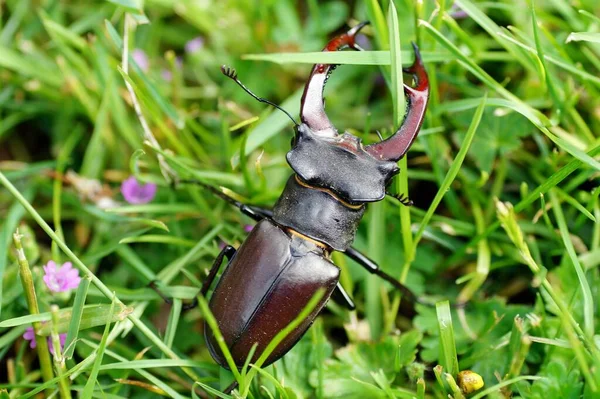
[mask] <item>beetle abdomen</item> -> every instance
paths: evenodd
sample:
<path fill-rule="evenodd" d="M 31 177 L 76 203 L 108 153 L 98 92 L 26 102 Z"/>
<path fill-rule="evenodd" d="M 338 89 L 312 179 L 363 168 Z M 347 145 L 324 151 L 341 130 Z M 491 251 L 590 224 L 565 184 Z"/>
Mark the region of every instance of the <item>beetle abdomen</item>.
<path fill-rule="evenodd" d="M 283 340 L 268 358 L 264 365 L 268 365 L 283 356 L 304 334 L 327 301 L 339 279 L 339 269 L 324 257 L 324 249 L 314 243 L 299 237 L 288 235 L 270 220 L 262 220 L 253 230 L 225 270 L 210 300 L 210 307 L 217 321 L 222 334 L 237 366 L 242 367 L 253 345 L 258 344 L 252 361 L 256 361 L 275 336 L 297 317 L 319 288 L 325 288 L 325 295 L 309 316 Z M 223 366 L 228 366 L 209 327 L 205 325 L 205 335 L 208 347 L 216 361 Z"/>

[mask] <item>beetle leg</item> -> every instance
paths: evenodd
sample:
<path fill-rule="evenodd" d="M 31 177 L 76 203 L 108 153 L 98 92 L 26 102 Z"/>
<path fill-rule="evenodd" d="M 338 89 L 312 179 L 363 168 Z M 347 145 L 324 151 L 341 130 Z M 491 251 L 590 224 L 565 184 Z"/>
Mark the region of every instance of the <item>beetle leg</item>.
<path fill-rule="evenodd" d="M 222 393 L 229 394 L 240 385 L 238 383 L 237 381 L 233 381 Z"/>
<path fill-rule="evenodd" d="M 402 124 L 395 134 L 387 139 L 377 143 L 367 146 L 366 151 L 374 157 L 378 159 L 390 161 L 397 161 L 402 158 L 410 147 L 417 136 L 424 118 L 429 96 L 429 86 L 428 77 L 425 69 L 417 46 L 413 43 L 415 58 L 414 63 L 403 71 L 414 76 L 415 82 L 415 86 L 411 87 L 404 83 L 404 91 L 408 97 L 407 112 L 406 116 Z"/>
<path fill-rule="evenodd" d="M 178 182 L 180 184 L 194 184 L 199 185 L 213 193 L 215 195 L 236 207 L 239 208 L 242 213 L 257 221 L 264 219 L 268 219 L 272 218 L 273 213 L 271 210 L 250 205 L 246 205 L 214 187 L 213 187 L 198 180 L 185 179 Z"/>
<path fill-rule="evenodd" d="M 235 248 L 230 245 L 226 245 L 221 251 L 215 260 L 211 268 L 207 277 L 204 281 L 200 291 L 200 293 L 204 296 L 207 294 L 210 287 L 216 276 L 224 258 L 227 257 L 228 261 L 231 261 L 236 252 Z"/>
<path fill-rule="evenodd" d="M 335 289 L 332 294 L 331 298 L 338 304 L 347 308 L 350 310 L 355 310 L 355 304 L 350 296 L 345 290 L 342 285 L 338 282 Z"/>
<path fill-rule="evenodd" d="M 158 288 L 157 283 L 158 280 L 152 280 L 148 285 L 148 287 L 155 291 L 164 301 L 166 303 L 170 305 L 172 305 L 173 301 L 171 297 L 170 297 L 165 294 Z"/>
<path fill-rule="evenodd" d="M 391 276 L 381 270 L 378 264 L 354 248 L 350 247 L 345 252 L 346 255 L 358 263 L 358 264 L 369 272 L 378 276 L 390 283 L 399 291 L 400 291 L 405 298 L 414 303 L 418 303 L 427 305 L 431 305 L 431 303 L 423 301 L 414 294 L 411 290 Z"/>
<path fill-rule="evenodd" d="M 229 263 L 236 252 L 235 248 L 230 245 L 226 245 L 221 251 L 215 259 L 207 277 L 206 278 L 203 283 L 201 289 L 198 294 L 201 294 L 202 296 L 206 296 L 210 287 L 214 281 L 223 261 L 223 260 L 226 257 Z M 198 300 L 196 295 L 192 302 L 183 306 L 181 310 L 187 310 L 192 309 L 198 306 Z"/>
<path fill-rule="evenodd" d="M 323 92 L 326 82 L 330 74 L 337 65 L 329 64 L 315 64 L 313 68 L 304 90 L 301 101 L 301 109 L 300 113 L 301 121 L 304 123 L 316 133 L 324 136 L 333 137 L 337 135 L 337 131 L 333 126 L 326 115 L 324 107 Z M 369 22 L 362 22 L 347 32 L 334 38 L 324 47 L 323 51 L 336 51 L 348 47 L 357 50 L 361 49 L 355 45 L 356 34 Z"/>
<path fill-rule="evenodd" d="M 199 294 L 206 295 L 216 276 L 225 256 L 230 261 L 237 251 L 230 245 L 226 245 L 215 259 L 207 277 L 203 283 Z M 149 287 L 153 289 L 167 304 L 172 304 L 172 298 L 164 294 L 157 286 L 157 280 L 154 280 L 149 283 Z M 182 305 L 182 310 L 188 310 L 194 308 L 199 304 L 196 296 L 191 303 Z"/>
<path fill-rule="evenodd" d="M 157 284 L 157 280 L 153 280 L 147 285 L 153 290 L 162 298 L 164 302 L 170 305 L 174 304 L 173 303 L 173 298 L 168 296 L 161 291 L 158 287 Z M 182 306 L 182 310 L 186 310 L 191 309 L 197 306 L 197 299 L 198 298 L 194 297 L 193 301 Z"/>

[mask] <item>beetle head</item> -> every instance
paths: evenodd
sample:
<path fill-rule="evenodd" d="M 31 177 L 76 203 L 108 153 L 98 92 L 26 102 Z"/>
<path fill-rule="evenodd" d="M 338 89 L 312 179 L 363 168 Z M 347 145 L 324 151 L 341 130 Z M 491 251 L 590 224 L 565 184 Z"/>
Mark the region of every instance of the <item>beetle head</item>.
<path fill-rule="evenodd" d="M 296 127 L 296 134 L 292 144 L 292 149 L 287 155 L 288 162 L 301 179 L 309 185 L 329 190 L 351 204 L 377 201 L 384 198 L 386 185 L 398 171 L 396 163 L 409 149 L 419 132 L 427 105 L 429 93 L 428 79 L 417 46 L 413 44 L 415 55 L 414 64 L 402 71 L 412 75 L 415 81 L 414 87 L 404 84 L 404 90 L 408 98 L 407 114 L 403 123 L 393 136 L 364 148 L 359 138 L 347 133 L 339 134 L 326 115 L 324 107 L 323 90 L 330 73 L 335 69 L 336 65 L 326 64 L 315 64 L 302 95 L 300 116 L 302 123 Z M 361 23 L 347 32 L 331 40 L 322 51 L 336 51 L 347 47 L 357 50 L 361 50 L 355 43 L 356 34 L 367 23 Z"/>

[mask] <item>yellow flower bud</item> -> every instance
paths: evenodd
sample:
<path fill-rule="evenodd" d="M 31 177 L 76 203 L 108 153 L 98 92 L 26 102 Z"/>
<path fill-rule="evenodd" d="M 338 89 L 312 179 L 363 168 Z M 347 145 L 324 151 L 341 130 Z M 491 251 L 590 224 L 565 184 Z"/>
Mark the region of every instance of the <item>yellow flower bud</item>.
<path fill-rule="evenodd" d="M 466 370 L 459 372 L 457 378 L 459 387 L 464 394 L 469 394 L 476 391 L 480 389 L 484 386 L 484 381 L 480 375 L 470 370 Z"/>

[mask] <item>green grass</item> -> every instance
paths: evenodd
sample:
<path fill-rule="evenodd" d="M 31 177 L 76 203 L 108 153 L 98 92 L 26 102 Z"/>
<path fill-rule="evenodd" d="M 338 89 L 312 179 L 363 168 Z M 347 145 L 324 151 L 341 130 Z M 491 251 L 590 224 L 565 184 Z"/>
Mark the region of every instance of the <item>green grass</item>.
<path fill-rule="evenodd" d="M 196 2 L 116 0 L 94 2 L 7 0 L 0 3 L 0 371 L 0 398 L 50 397 L 129 398 L 166 397 L 333 398 L 592 398 L 600 395 L 599 297 L 600 291 L 600 78 L 600 9 L 596 1 L 455 1 L 466 16 L 457 18 L 451 1 L 367 0 L 351 1 L 250 1 Z M 438 306 L 413 305 L 339 253 L 332 256 L 342 271 L 341 281 L 358 306 L 352 313 L 331 302 L 307 334 L 282 360 L 266 368 L 250 364 L 234 374 L 218 367 L 209 354 L 201 327 L 205 319 L 216 327 L 203 299 L 200 308 L 182 312 L 183 304 L 193 299 L 223 241 L 239 247 L 250 219 L 200 187 L 172 185 L 177 178 L 195 178 L 225 190 L 245 202 L 271 208 L 291 172 L 285 160 L 292 134 L 289 118 L 254 101 L 220 73 L 220 64 L 232 65 L 245 85 L 297 116 L 302 87 L 313 63 L 339 63 L 326 88 L 328 116 L 340 130 L 348 129 L 368 144 L 377 140 L 375 130 L 389 136 L 402 120 L 404 107 L 400 67 L 413 61 L 410 41 L 418 43 L 430 77 L 431 97 L 422 133 L 400 165 L 402 171 L 390 191 L 407 194 L 416 204 L 408 209 L 391 199 L 369 206 L 354 243 L 417 294 Z M 329 38 L 365 18 L 373 23 L 364 30 L 374 51 L 319 53 Z M 43 283 L 43 264 L 72 262 L 83 278 L 80 287 L 69 294 L 52 294 Z M 119 194 L 120 183 L 131 175 L 159 186 L 156 198 L 147 205 L 130 205 Z M 462 393 L 457 373 L 467 369 L 482 376 L 486 386 L 473 393 Z M 32 350 L 21 336 L 31 324 L 39 327 L 38 348 Z M 175 303 L 169 307 L 146 285 L 155 279 Z M 185 53 L 186 41 L 202 35 L 205 45 L 195 53 Z M 58 345 L 59 334 L 66 334 L 66 348 L 52 357 L 45 347 Z M 236 378 L 241 385 L 231 396 L 219 393 Z M 142 49 L 148 55 L 148 68 L 137 60 L 134 49 Z"/>

